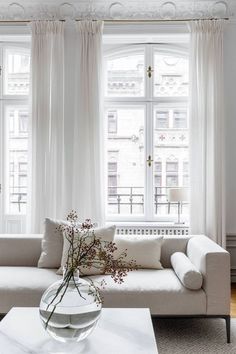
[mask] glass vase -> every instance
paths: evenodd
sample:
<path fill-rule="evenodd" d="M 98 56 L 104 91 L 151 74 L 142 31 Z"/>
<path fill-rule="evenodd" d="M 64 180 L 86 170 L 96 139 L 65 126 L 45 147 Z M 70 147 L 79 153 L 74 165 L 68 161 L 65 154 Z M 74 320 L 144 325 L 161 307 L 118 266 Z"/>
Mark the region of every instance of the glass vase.
<path fill-rule="evenodd" d="M 95 327 L 100 317 L 102 305 L 98 292 L 89 282 L 79 277 L 78 271 L 69 274 L 69 271 L 64 271 L 63 279 L 52 284 L 44 293 L 41 299 L 39 311 L 42 323 L 46 331 L 55 339 L 64 342 L 80 341 L 86 338 L 92 331 Z"/>

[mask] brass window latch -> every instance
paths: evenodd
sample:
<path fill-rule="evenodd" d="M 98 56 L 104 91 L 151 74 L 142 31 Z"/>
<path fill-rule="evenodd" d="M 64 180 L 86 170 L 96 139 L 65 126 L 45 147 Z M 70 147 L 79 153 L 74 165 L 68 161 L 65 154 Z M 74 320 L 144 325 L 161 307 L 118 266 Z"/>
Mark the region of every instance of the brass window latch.
<path fill-rule="evenodd" d="M 151 157 L 151 155 L 149 155 L 147 160 L 146 160 L 148 164 L 149 167 L 151 167 L 153 160 Z"/>
<path fill-rule="evenodd" d="M 148 66 L 147 73 L 149 78 L 153 77 L 152 76 L 152 72 L 154 72 L 154 71 L 151 66 Z"/>

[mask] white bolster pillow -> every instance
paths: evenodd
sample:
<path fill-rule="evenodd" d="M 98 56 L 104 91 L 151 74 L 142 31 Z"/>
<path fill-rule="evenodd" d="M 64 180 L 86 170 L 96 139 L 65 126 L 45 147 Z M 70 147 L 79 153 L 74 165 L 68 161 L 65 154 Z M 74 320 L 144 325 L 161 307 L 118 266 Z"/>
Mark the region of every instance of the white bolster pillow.
<path fill-rule="evenodd" d="M 171 257 L 171 263 L 174 270 L 177 276 L 184 286 L 189 289 L 193 290 L 197 290 L 201 288 L 203 280 L 202 274 L 196 268 L 185 254 L 181 252 L 175 252 Z"/>

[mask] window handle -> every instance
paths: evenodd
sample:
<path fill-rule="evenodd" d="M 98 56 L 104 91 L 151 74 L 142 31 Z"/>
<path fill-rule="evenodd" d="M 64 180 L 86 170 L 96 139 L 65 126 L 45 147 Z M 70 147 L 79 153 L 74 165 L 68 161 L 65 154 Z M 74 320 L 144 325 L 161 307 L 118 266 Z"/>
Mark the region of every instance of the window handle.
<path fill-rule="evenodd" d="M 149 167 L 151 167 L 153 160 L 151 157 L 151 155 L 149 155 L 147 160 L 146 160 L 148 164 Z"/>
<path fill-rule="evenodd" d="M 152 72 L 154 72 L 154 71 L 151 66 L 148 66 L 147 73 L 149 78 L 153 77 L 152 76 Z"/>

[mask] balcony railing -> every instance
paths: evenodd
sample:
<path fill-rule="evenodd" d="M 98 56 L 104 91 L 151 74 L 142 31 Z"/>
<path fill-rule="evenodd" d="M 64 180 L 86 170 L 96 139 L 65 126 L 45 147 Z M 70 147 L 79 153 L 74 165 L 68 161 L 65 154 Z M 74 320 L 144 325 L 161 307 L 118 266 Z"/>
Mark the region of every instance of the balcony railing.
<path fill-rule="evenodd" d="M 144 214 L 144 187 L 126 187 L 108 187 L 108 207 L 112 214 L 123 214 L 122 210 L 125 210 L 125 214 Z M 169 203 L 167 199 L 168 189 L 172 188 L 174 187 L 154 187 L 154 210 L 155 214 L 178 214 L 178 202 L 173 202 Z M 182 202 L 180 208 L 181 215 L 183 213 L 184 209 L 188 206 L 189 202 Z M 164 208 L 167 209 L 163 212 Z"/>
<path fill-rule="evenodd" d="M 124 206 L 128 209 L 130 214 L 133 214 L 134 208 L 137 207 L 144 211 L 144 195 L 143 191 L 144 191 L 143 187 L 108 187 L 108 205 L 117 208 L 117 214 L 121 214 L 121 210 L 122 206 Z"/>
<path fill-rule="evenodd" d="M 10 198 L 9 203 L 13 205 L 17 205 L 17 210 L 20 214 L 22 212 L 22 208 L 25 204 L 26 206 L 27 193 L 26 191 L 27 187 L 23 186 L 13 186 L 15 187 L 10 187 Z"/>
<path fill-rule="evenodd" d="M 122 208 L 125 208 L 127 214 L 138 214 L 136 213 L 143 214 L 144 212 L 144 187 L 108 187 L 108 205 L 112 210 L 112 214 L 122 214 Z M 173 187 L 154 187 L 154 210 L 155 214 L 159 214 L 163 208 L 163 207 L 167 208 L 167 214 L 178 214 L 178 203 L 176 202 L 169 203 L 167 200 L 168 189 Z M 26 187 L 16 186 L 18 187 L 11 187 L 10 200 L 10 204 L 17 204 L 18 208 L 18 212 L 21 212 L 21 206 L 26 204 Z M 182 213 L 184 207 L 188 206 L 189 202 L 181 203 L 181 208 L 180 212 Z M 24 188 L 24 191 L 20 190 Z"/>

